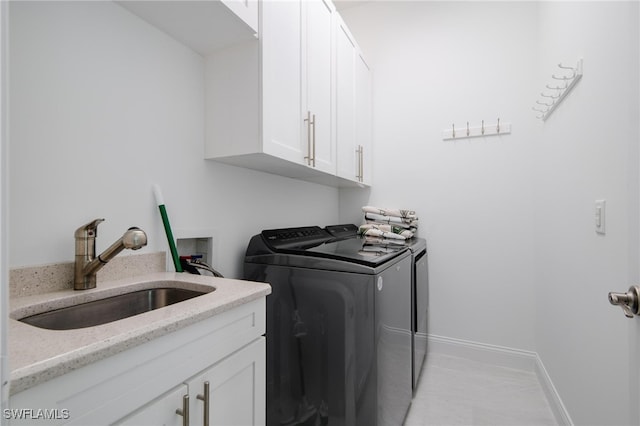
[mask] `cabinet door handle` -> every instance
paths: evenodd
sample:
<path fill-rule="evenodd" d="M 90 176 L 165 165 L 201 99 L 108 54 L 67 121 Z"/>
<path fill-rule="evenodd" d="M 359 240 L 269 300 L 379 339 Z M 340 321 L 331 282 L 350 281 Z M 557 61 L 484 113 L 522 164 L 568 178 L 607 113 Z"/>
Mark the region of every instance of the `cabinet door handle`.
<path fill-rule="evenodd" d="M 316 161 L 315 163 L 316 157 L 316 123 L 315 114 L 313 114 L 312 117 L 311 126 L 313 127 L 312 134 L 313 143 L 312 144 L 312 157 L 311 159 L 312 163 L 312 167 L 316 168 Z"/>
<path fill-rule="evenodd" d="M 363 180 L 363 149 L 362 145 L 358 145 L 358 148 L 356 149 L 357 159 L 357 172 L 356 177 L 358 181 L 362 182 Z"/>
<path fill-rule="evenodd" d="M 189 396 L 188 394 L 183 396 L 183 407 L 175 410 L 176 414 L 177 414 L 183 417 L 183 421 L 182 422 L 183 426 L 189 426 Z"/>
<path fill-rule="evenodd" d="M 204 402 L 204 426 L 209 426 L 210 404 L 210 382 L 205 380 L 204 385 L 204 394 L 198 394 L 197 399 Z"/>
<path fill-rule="evenodd" d="M 362 179 L 362 171 L 361 152 L 361 145 L 359 145 L 358 148 L 357 152 L 358 166 L 358 176 L 357 174 L 358 181 L 361 181 Z"/>
<path fill-rule="evenodd" d="M 307 124 L 307 149 L 308 155 L 303 158 L 307 161 L 307 165 L 311 165 L 311 115 L 310 111 L 307 111 L 307 116 L 304 120 Z"/>
<path fill-rule="evenodd" d="M 362 146 L 360 146 L 360 181 L 363 182 L 364 178 L 364 147 Z"/>

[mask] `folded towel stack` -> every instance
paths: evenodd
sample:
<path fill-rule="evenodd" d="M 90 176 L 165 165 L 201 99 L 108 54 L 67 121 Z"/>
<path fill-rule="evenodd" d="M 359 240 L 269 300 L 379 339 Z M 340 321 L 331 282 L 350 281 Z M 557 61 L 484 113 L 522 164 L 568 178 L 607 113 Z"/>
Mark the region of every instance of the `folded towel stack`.
<path fill-rule="evenodd" d="M 359 234 L 365 236 L 365 250 L 367 245 L 374 246 L 370 251 L 380 254 L 380 250 L 384 252 L 394 251 L 404 245 L 405 240 L 409 239 L 414 237 L 417 231 L 418 223 L 418 218 L 415 211 L 396 209 L 383 209 L 371 206 L 362 207 L 365 217 L 365 223 L 359 227 Z"/>

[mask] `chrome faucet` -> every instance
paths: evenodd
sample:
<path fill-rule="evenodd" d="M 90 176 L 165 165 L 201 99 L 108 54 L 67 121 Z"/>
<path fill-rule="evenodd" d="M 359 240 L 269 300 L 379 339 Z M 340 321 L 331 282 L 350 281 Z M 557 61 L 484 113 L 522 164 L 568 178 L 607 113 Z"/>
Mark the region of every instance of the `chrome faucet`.
<path fill-rule="evenodd" d="M 136 227 L 129 228 L 121 237 L 101 254 L 96 257 L 95 250 L 95 242 L 97 235 L 97 227 L 105 219 L 99 218 L 82 226 L 76 230 L 74 234 L 75 240 L 75 256 L 74 289 L 78 290 L 91 289 L 96 287 L 96 273 L 106 264 L 125 248 L 135 250 L 139 249 L 147 244 L 147 237 L 144 231 Z"/>

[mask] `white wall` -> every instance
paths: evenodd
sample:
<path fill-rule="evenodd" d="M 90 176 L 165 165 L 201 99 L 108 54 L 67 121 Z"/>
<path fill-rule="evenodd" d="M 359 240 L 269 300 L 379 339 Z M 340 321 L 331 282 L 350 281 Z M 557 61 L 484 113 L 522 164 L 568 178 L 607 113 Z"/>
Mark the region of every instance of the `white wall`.
<path fill-rule="evenodd" d="M 161 185 L 173 229 L 214 229 L 218 237 L 218 267 L 225 276 L 240 277 L 244 251 L 250 237 L 265 228 L 313 224 L 324 225 L 337 222 L 338 193 L 336 189 L 228 166 L 204 160 L 204 59 L 112 2 L 20 2 L 11 4 L 11 105 L 11 134 L 10 265 L 14 267 L 72 260 L 74 253 L 73 233 L 77 227 L 97 217 L 107 218 L 99 227 L 98 251 L 115 241 L 130 225 L 138 225 L 149 233 L 149 244 L 145 251 L 167 250 L 166 239 L 152 191 L 152 183 Z"/>
<path fill-rule="evenodd" d="M 341 221 L 359 220 L 358 207 L 366 203 L 417 209 L 421 219 L 420 235 L 429 239 L 431 333 L 538 352 L 575 424 L 637 424 L 638 371 L 629 363 L 639 356 L 634 343 L 640 335 L 637 320 L 626 320 L 619 309 L 607 305 L 607 291 L 623 291 L 638 280 L 638 154 L 639 127 L 638 60 L 638 2 L 372 2 L 342 12 L 374 69 L 374 185 L 370 192 L 341 191 L 340 206 Z M 537 120 L 531 108 L 559 62 L 573 63 L 584 56 L 585 77 L 545 124 Z M 512 136 L 443 143 L 440 132 L 452 124 L 493 120 L 498 116 L 514 125 Z M 599 236 L 594 231 L 594 200 L 607 199 L 607 235 Z"/>
<path fill-rule="evenodd" d="M 341 190 L 340 207 L 341 221 L 362 221 L 359 208 L 364 204 L 415 209 L 420 217 L 419 236 L 427 238 L 430 251 L 430 334 L 530 350 L 534 350 L 533 251 L 532 158 L 538 125 L 530 108 L 534 95 L 536 28 L 535 3 L 505 2 L 393 2 L 371 2 L 342 11 L 344 18 L 360 44 L 373 71 L 374 133 L 374 181 L 370 193 Z M 496 122 L 498 118 L 513 125 L 512 135 L 455 141 L 442 141 L 442 131 L 454 123 L 462 129 L 468 120 L 471 126 Z"/>
<path fill-rule="evenodd" d="M 624 290 L 638 275 L 637 245 L 638 211 L 638 5 L 633 3 L 479 2 L 372 2 L 342 12 L 374 70 L 374 186 L 370 191 L 329 188 L 202 160 L 204 119 L 204 60 L 111 2 L 11 3 L 10 110 L 10 267 L 73 260 L 73 230 L 95 217 L 106 217 L 99 231 L 98 249 L 103 249 L 131 225 L 141 226 L 151 237 L 146 251 L 166 250 L 166 242 L 150 185 L 161 184 L 174 229 L 216 229 L 218 236 L 218 267 L 228 276 L 240 276 L 242 256 L 249 237 L 267 227 L 361 221 L 360 206 L 367 204 L 417 209 L 421 219 L 420 235 L 428 239 L 430 252 L 431 334 L 538 351 L 576 424 L 631 423 L 629 392 L 635 385 L 623 377 L 634 349 L 625 341 L 638 326 L 605 302 L 608 290 Z M 546 124 L 539 123 L 530 108 L 557 61 L 572 61 L 585 58 L 585 78 Z M 441 141 L 441 131 L 453 124 L 492 122 L 498 117 L 514 126 L 510 136 L 451 142 Z M 607 236 L 593 233 L 593 200 L 607 198 Z"/>
<path fill-rule="evenodd" d="M 584 76 L 573 91 L 545 123 L 535 151 L 536 177 L 535 181 L 536 289 L 537 298 L 536 331 L 536 348 L 576 424 L 637 424 L 637 392 L 629 387 L 639 379 L 628 375 L 630 364 L 629 328 L 636 329 L 638 321 L 626 319 L 619 308 L 609 306 L 606 295 L 610 291 L 625 291 L 630 285 L 638 282 L 638 103 L 638 2 L 541 2 L 539 9 L 539 86 L 543 87 L 545 77 L 548 81 L 558 62 L 572 62 L 584 57 Z M 594 203 L 595 199 L 607 199 L 606 236 L 594 232 Z M 629 409 L 636 411 L 634 421 Z"/>

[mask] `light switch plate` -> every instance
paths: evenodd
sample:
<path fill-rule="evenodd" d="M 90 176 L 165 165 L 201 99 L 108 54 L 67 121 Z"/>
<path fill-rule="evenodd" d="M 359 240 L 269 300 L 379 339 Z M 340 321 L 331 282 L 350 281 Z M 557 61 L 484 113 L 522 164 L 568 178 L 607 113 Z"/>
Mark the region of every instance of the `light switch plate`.
<path fill-rule="evenodd" d="M 605 234 L 605 220 L 606 200 L 595 200 L 595 229 L 597 233 L 601 234 Z"/>

